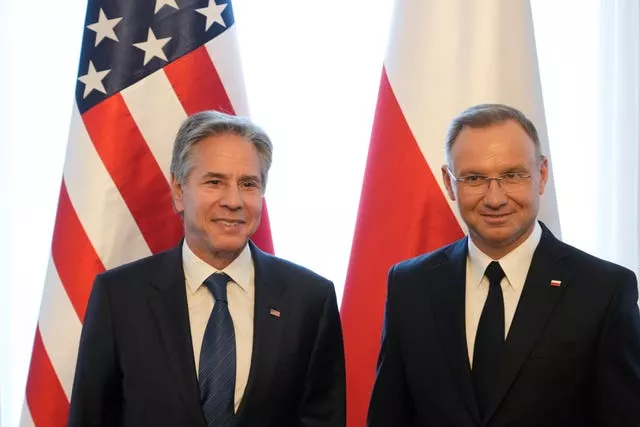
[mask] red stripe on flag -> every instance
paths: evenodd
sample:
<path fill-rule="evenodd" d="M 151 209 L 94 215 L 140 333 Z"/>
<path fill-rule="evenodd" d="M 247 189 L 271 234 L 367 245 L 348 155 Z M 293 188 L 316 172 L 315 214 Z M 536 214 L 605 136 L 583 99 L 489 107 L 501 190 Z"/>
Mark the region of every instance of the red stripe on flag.
<path fill-rule="evenodd" d="M 388 270 L 394 263 L 440 247 L 463 236 L 462 231 L 423 155 L 406 121 L 390 85 L 385 71 L 383 71 L 355 232 L 341 310 L 344 334 L 347 371 L 348 426 L 353 427 L 365 426 L 367 409 L 375 375 L 377 357 L 379 353 Z"/>
<path fill-rule="evenodd" d="M 57 427 L 66 425 L 68 416 L 69 403 L 44 346 L 40 332 L 39 326 L 36 331 L 30 367 L 26 387 L 26 398 L 29 409 L 34 425 L 41 427 Z"/>
<path fill-rule="evenodd" d="M 231 114 L 235 113 L 224 86 L 205 46 L 202 46 L 168 65 L 163 69 L 188 116 L 200 111 L 213 109 Z"/>
<path fill-rule="evenodd" d="M 191 115 L 204 110 L 217 110 L 231 114 L 235 114 L 233 107 L 214 64 L 206 48 L 203 46 L 167 65 L 164 70 L 174 90 L 187 114 Z M 274 248 L 266 203 L 264 202 L 262 215 L 260 224 L 256 232 L 252 237 L 252 241 L 262 250 L 274 254 Z"/>
<path fill-rule="evenodd" d="M 104 271 L 104 267 L 85 231 L 76 212 L 73 207 L 63 179 L 61 187 L 54 229 L 52 245 L 52 256 L 59 277 L 79 319 L 83 321 L 93 281 L 96 275 Z"/>
<path fill-rule="evenodd" d="M 97 105 L 83 114 L 84 123 L 98 153 L 134 218 L 151 251 L 156 253 L 176 245 L 182 236 L 182 224 L 178 216 L 173 210 L 170 189 L 161 169 L 145 141 L 120 94 L 117 94 Z"/>
<path fill-rule="evenodd" d="M 270 224 L 266 202 L 263 198 L 263 204 L 261 220 L 258 228 L 254 234 L 251 239 L 260 249 L 271 254 L 275 254 L 274 248 L 270 226 Z"/>

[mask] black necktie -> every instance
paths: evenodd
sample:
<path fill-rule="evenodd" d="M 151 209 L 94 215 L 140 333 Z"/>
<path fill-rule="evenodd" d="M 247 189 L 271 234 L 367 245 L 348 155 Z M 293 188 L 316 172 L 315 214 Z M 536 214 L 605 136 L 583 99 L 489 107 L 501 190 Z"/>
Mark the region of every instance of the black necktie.
<path fill-rule="evenodd" d="M 497 261 L 492 261 L 485 271 L 485 275 L 489 280 L 489 292 L 479 321 L 474 348 L 472 373 L 479 407 L 481 415 L 484 416 L 488 399 L 500 365 L 500 358 L 504 344 L 504 337 L 505 331 L 503 295 L 500 283 L 505 274 Z"/>
<path fill-rule="evenodd" d="M 231 278 L 223 273 L 214 273 L 206 279 L 204 283 L 214 296 L 215 303 L 205 330 L 201 349 L 199 367 L 199 379 L 202 407 L 209 427 L 221 427 L 230 425 L 234 415 L 234 401 L 236 366 L 236 358 L 235 335 L 232 319 L 228 307 L 226 287 Z"/>

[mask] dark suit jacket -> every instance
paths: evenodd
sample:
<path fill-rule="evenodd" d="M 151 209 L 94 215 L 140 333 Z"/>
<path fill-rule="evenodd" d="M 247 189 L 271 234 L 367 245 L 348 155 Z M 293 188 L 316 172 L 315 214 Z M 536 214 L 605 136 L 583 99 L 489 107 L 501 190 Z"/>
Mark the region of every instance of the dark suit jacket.
<path fill-rule="evenodd" d="M 517 309 L 506 340 L 500 372 L 496 378 L 485 420 L 480 419 L 470 372 L 465 334 L 465 270 L 467 254 L 467 238 L 432 253 L 399 263 L 390 270 L 382 347 L 378 363 L 378 370 L 369 410 L 368 423 L 369 427 L 414 426 L 445 426 L 456 427 L 479 426 L 540 426 L 640 426 L 640 320 L 637 303 L 638 293 L 636 278 L 631 271 L 582 252 L 559 241 L 544 226 L 541 240 L 535 252 Z M 560 287 L 550 286 L 550 280 L 561 280 Z"/>
<path fill-rule="evenodd" d="M 94 282 L 83 327 L 70 407 L 69 426 L 207 427 L 201 408 L 191 340 L 181 251 L 179 247 L 100 274 Z M 301 426 L 345 426 L 345 379 L 342 335 L 334 288 L 331 282 L 304 268 L 262 252 L 250 244 L 255 268 L 255 302 L 253 351 L 247 387 L 236 416 L 236 427 Z M 280 318 L 269 314 L 272 308 L 281 312 Z"/>

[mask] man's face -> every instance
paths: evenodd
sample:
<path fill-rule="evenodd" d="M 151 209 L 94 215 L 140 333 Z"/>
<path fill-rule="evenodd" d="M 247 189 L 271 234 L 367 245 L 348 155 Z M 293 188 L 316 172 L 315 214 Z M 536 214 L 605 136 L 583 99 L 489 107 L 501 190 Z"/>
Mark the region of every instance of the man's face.
<path fill-rule="evenodd" d="M 501 258 L 526 240 L 534 228 L 539 206 L 539 200 L 544 191 L 548 173 L 547 159 L 541 160 L 535 149 L 534 143 L 518 123 L 511 120 L 484 128 L 463 128 L 452 146 L 449 166 L 456 177 L 475 175 L 494 177 L 510 172 L 528 173 L 532 177 L 516 188 L 510 188 L 508 192 L 504 191 L 499 183 L 491 180 L 488 190 L 479 194 L 463 183 L 455 182 L 446 171 L 446 165 L 442 167 L 443 179 L 451 200 L 456 201 L 463 220 L 468 226 L 470 239 L 484 252 L 495 259 Z"/>
<path fill-rule="evenodd" d="M 186 241 L 195 254 L 218 269 L 222 269 L 237 257 L 259 225 L 261 215 L 263 195 L 263 184 L 261 178 L 261 163 L 255 146 L 245 138 L 232 134 L 206 138 L 195 146 L 191 154 L 192 167 L 183 186 L 172 176 L 172 192 L 174 204 L 177 211 L 183 214 Z"/>

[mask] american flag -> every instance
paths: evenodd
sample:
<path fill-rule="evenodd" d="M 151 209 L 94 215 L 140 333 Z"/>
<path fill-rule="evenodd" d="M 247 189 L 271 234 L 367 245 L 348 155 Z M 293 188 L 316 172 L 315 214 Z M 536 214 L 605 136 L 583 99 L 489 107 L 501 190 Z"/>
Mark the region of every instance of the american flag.
<path fill-rule="evenodd" d="M 88 4 L 70 132 L 54 230 L 52 247 L 27 383 L 26 398 L 21 420 L 21 426 L 66 426 L 80 332 L 94 276 L 104 270 L 175 246 L 182 236 L 182 224 L 172 208 L 169 186 L 169 166 L 173 139 L 180 124 L 187 116 L 204 109 L 215 109 L 234 114 L 249 115 L 238 51 L 237 36 L 231 0 L 90 0 Z M 274 252 L 265 206 L 260 227 L 252 239 L 264 250 Z"/>

